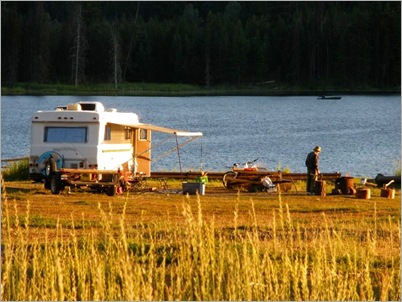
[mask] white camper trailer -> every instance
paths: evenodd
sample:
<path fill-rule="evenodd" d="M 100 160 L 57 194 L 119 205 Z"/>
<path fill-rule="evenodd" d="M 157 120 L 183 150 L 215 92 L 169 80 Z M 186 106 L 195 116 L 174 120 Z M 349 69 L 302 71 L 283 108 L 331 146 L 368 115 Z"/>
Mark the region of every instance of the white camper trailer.
<path fill-rule="evenodd" d="M 158 131 L 177 136 L 188 136 L 188 142 L 203 135 L 199 132 L 188 132 L 147 124 L 140 123 L 138 116 L 134 113 L 127 113 L 119 112 L 115 109 L 107 109 L 99 102 L 79 102 L 65 106 L 58 107 L 53 111 L 37 111 L 32 118 L 32 129 L 29 172 L 32 180 L 45 183 L 45 188 L 49 189 L 56 195 L 65 187 L 84 186 L 103 191 L 110 195 L 114 195 L 118 186 L 123 178 L 126 183 L 135 182 L 138 177 L 150 176 L 151 170 L 151 131 Z"/>

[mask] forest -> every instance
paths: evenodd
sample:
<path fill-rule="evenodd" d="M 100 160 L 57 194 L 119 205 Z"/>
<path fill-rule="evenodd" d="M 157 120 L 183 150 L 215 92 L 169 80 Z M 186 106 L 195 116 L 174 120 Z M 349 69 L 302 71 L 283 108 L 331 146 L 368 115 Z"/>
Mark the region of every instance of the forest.
<path fill-rule="evenodd" d="M 70 84 L 75 85 L 93 83 L 112 83 L 117 86 L 121 83 L 180 83 L 211 87 L 219 85 L 262 85 L 274 82 L 303 87 L 341 87 L 352 89 L 367 87 L 375 87 L 379 89 L 400 88 L 401 76 L 401 1 L 314 1 L 310 2 L 232 1 L 121 1 L 25 1 L 1 1 L 1 75 L 2 85 L 11 87 L 18 83 Z"/>

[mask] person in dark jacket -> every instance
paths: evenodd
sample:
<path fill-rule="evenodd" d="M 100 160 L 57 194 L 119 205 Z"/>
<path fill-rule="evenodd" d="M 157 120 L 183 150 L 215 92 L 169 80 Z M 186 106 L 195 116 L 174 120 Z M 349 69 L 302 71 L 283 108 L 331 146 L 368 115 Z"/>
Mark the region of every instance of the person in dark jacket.
<path fill-rule="evenodd" d="M 308 154 L 305 162 L 307 169 L 307 186 L 306 190 L 308 194 L 314 194 L 314 188 L 316 177 L 320 172 L 319 169 L 319 155 L 321 151 L 321 150 L 320 146 L 316 146 L 313 151 Z"/>

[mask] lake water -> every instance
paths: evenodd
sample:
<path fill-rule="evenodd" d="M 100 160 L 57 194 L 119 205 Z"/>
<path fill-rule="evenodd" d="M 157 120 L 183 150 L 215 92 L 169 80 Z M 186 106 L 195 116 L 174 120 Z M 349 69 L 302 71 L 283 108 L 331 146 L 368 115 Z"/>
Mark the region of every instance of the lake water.
<path fill-rule="evenodd" d="M 202 169 L 209 171 L 225 171 L 234 163 L 241 163 L 259 158 L 258 163 L 270 169 L 287 168 L 292 172 L 305 172 L 304 162 L 307 153 L 317 145 L 321 145 L 320 166 L 321 172 L 340 172 L 344 175 L 373 178 L 379 173 L 392 176 L 401 160 L 401 96 L 343 96 L 341 100 L 317 100 L 317 96 L 265 97 L 141 97 L 128 97 L 26 96 L 1 96 L 1 154 L 3 159 L 29 156 L 30 132 L 30 118 L 36 110 L 51 110 L 57 106 L 82 100 L 87 101 L 101 101 L 106 108 L 114 108 L 124 112 L 134 112 L 138 114 L 141 122 L 177 129 L 202 132 L 204 136 L 180 149 L 181 164 L 184 171 Z M 175 152 L 152 163 L 152 171 L 179 171 L 178 155 Z M 153 157 L 156 158 L 177 143 L 174 139 L 166 144 L 153 150 Z M 166 135 L 153 132 L 153 144 L 165 139 Z"/>

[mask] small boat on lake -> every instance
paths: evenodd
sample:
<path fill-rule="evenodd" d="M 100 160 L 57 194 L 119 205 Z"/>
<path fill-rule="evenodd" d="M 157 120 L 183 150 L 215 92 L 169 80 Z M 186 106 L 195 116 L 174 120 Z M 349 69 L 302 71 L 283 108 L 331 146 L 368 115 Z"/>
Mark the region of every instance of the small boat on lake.
<path fill-rule="evenodd" d="M 332 100 L 338 100 L 342 98 L 341 96 L 329 96 L 321 95 L 323 96 L 319 96 L 317 99 Z"/>

